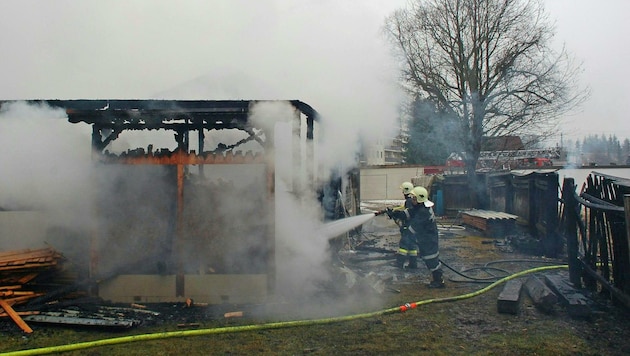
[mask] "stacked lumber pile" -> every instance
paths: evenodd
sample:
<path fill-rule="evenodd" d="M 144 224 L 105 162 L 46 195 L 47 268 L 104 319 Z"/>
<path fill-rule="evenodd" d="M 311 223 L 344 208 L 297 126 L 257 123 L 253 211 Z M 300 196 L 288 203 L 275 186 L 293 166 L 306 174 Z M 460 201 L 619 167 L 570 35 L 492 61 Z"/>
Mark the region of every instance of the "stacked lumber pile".
<path fill-rule="evenodd" d="M 64 256 L 52 248 L 47 247 L 40 249 L 28 249 L 0 252 L 0 317 L 10 317 L 24 331 L 29 333 L 33 330 L 21 319 L 21 315 L 30 315 L 38 312 L 35 311 L 16 311 L 13 307 L 26 303 L 34 298 L 42 296 L 46 293 L 45 289 L 33 282 L 41 275 L 51 276 L 51 272 L 60 271 Z"/>

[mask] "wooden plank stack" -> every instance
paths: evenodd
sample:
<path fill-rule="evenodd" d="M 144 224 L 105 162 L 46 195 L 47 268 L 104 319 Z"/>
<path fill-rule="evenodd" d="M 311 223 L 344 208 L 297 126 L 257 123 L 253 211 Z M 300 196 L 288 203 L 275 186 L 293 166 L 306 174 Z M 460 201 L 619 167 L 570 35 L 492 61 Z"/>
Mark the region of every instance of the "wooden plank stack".
<path fill-rule="evenodd" d="M 33 311 L 21 312 L 16 311 L 12 308 L 17 305 L 23 304 L 34 298 L 44 295 L 46 293 L 41 289 L 29 284 L 43 273 L 58 270 L 61 264 L 64 259 L 63 255 L 52 248 L 48 247 L 39 249 L 26 249 L 11 251 L 0 252 L 0 317 L 10 317 L 25 332 L 29 333 L 33 331 L 20 317 L 20 315 L 29 315 L 34 313 Z"/>

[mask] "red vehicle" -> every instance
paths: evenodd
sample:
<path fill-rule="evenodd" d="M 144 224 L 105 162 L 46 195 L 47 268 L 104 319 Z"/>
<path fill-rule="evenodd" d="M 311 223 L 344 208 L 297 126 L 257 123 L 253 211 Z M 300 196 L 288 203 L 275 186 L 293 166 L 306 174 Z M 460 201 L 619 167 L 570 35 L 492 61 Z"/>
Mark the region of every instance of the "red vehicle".
<path fill-rule="evenodd" d="M 525 167 L 548 167 L 553 165 L 553 163 L 549 158 L 541 157 L 530 157 L 532 158 L 527 158 L 523 160 L 522 166 Z"/>
<path fill-rule="evenodd" d="M 447 159 L 446 164 L 447 167 L 465 167 L 464 154 L 457 153 L 453 152 L 455 153 L 451 153 Z"/>
<path fill-rule="evenodd" d="M 502 157 L 484 158 L 480 157 L 477 168 L 483 168 L 502 167 L 506 169 L 539 168 L 540 167 L 550 167 L 554 164 L 551 159 L 544 157 L 516 157 L 508 155 Z M 464 162 L 465 153 L 451 153 L 446 161 L 446 166 L 453 168 L 465 167 L 465 160 Z"/>

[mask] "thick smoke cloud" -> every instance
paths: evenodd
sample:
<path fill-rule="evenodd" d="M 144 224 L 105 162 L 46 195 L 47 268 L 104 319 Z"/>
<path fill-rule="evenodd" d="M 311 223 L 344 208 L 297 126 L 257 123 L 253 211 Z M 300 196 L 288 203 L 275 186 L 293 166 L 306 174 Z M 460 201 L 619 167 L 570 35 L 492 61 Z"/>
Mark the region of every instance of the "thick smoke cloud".
<path fill-rule="evenodd" d="M 1 219 L 8 219 L 6 226 L 32 225 L 23 231 L 17 245 L 15 231 L 3 235 L 0 249 L 39 247 L 44 243 L 51 243 L 72 259 L 85 265 L 90 247 L 100 251 L 98 275 L 107 276 L 123 273 L 173 273 L 177 265 L 177 254 L 183 253 L 184 273 L 253 273 L 268 269 L 271 262 L 275 269 L 277 296 L 289 298 L 313 298 L 331 279 L 331 256 L 329 236 L 321 232 L 323 212 L 317 197 L 319 184 L 331 175 L 321 163 L 308 158 L 304 127 L 296 131 L 299 113 L 285 100 L 254 105 L 250 118 L 262 139 L 275 143 L 265 151 L 275 169 L 274 201 L 270 203 L 267 197 L 265 165 L 221 165 L 202 171 L 191 165 L 186 171 L 184 227 L 177 243 L 173 243 L 176 197 L 175 170 L 172 166 L 97 164 L 90 155 L 90 127 L 68 122 L 64 111 L 20 102 L 3 105 L 0 117 L 0 130 L 4 133 L 2 164 L 6 169 L 1 182 L 4 188 L 0 194 Z M 157 147 L 170 147 L 173 134 L 153 130 L 121 136 L 108 150 L 116 153 L 161 142 Z M 216 131 L 207 136 L 206 148 L 213 149 L 217 144 L 236 141 L 240 135 L 228 129 L 228 136 Z M 264 233 L 272 220 L 275 224 L 273 260 L 269 262 Z M 262 150 L 257 141 L 238 149 L 243 151 Z M 316 150 L 324 148 L 321 142 L 315 145 Z M 15 214 L 23 210 L 18 220 Z"/>
<path fill-rule="evenodd" d="M 6 210 L 45 211 L 54 211 L 54 220 L 73 226 L 86 227 L 91 225 L 92 196 L 90 187 L 92 178 L 89 134 L 90 128 L 86 125 L 71 125 L 65 120 L 66 116 L 64 110 L 54 110 L 44 105 L 28 105 L 20 101 L 12 104 L 4 105 L 0 114 L 0 153 L 0 165 L 2 169 L 0 176 L 0 207 Z"/>
<path fill-rule="evenodd" d="M 11 55 L 3 58 L 5 65 L 0 67 L 4 85 L 0 85 L 0 98 L 7 99 L 157 98 L 162 99 L 259 100 L 301 100 L 313 106 L 328 122 L 322 136 L 326 143 L 321 162 L 343 158 L 346 164 L 353 163 L 360 139 L 368 141 L 394 134 L 400 93 L 396 83 L 398 72 L 381 31 L 384 16 L 401 5 L 405 1 L 357 0 L 346 1 L 312 0 L 301 1 L 283 0 L 189 1 L 178 3 L 137 0 L 98 2 L 67 1 L 62 4 L 43 4 L 27 1 L 0 4 L 3 28 L 12 29 L 0 33 L 3 43 L 11 45 Z"/>
<path fill-rule="evenodd" d="M 55 5 L 25 1 L 0 5 L 3 26 L 13 30 L 1 32 L 0 38 L 17 44 L 1 69 L 5 84 L 0 86 L 0 98 L 5 99 L 168 99 L 193 100 L 300 100 L 310 105 L 321 114 L 314 168 L 318 182 L 327 178 L 332 169 L 354 167 L 361 143 L 395 135 L 401 94 L 396 84 L 396 69 L 380 34 L 383 15 L 399 6 L 401 2 L 363 1 L 302 1 L 276 0 L 238 1 L 196 1 L 177 3 L 147 1 L 95 2 L 70 1 Z M 117 172 L 98 173 L 95 180 L 90 158 L 90 127 L 69 124 L 62 112 L 21 105 L 13 108 L 0 133 L 3 151 L 17 154 L 2 157 L 3 170 L 0 208 L 53 209 L 69 227 L 100 230 L 109 226 L 94 216 L 115 216 L 115 211 L 94 212 L 93 189 L 87 183 L 91 180 L 100 182 L 99 197 L 109 194 L 113 198 L 121 187 Z M 277 160 L 276 214 L 288 218 L 278 228 L 278 256 L 285 264 L 278 267 L 283 288 L 299 291 L 329 277 L 324 267 L 329 260 L 327 240 L 311 236 L 318 228 L 320 216 L 313 187 L 303 187 L 298 193 L 290 188 L 292 182 L 311 172 L 300 171 L 297 177 L 287 163 L 293 159 Z M 122 136 L 107 148 L 117 153 L 138 147 L 173 148 L 169 133 L 149 132 L 150 136 L 140 132 Z M 237 211 L 247 195 L 229 186 L 230 174 L 216 173 L 207 184 L 218 192 L 227 185 L 235 195 L 215 200 L 227 212 Z M 221 133 L 211 132 L 206 138 L 206 149 L 213 149 L 220 143 L 234 143 L 243 137 L 240 132 Z M 126 189 L 142 191 L 156 182 L 151 173 L 137 169 L 129 175 L 135 179 Z M 135 225 L 127 240 L 132 251 L 143 248 L 168 251 L 168 246 L 143 246 L 141 225 Z M 163 203 L 149 206 L 132 216 L 149 221 L 167 207 Z M 282 116 L 287 105 L 262 109 L 253 119 Z M 284 123 L 271 120 L 269 128 L 291 135 Z M 113 241 L 106 241 L 124 257 L 132 253 Z M 230 260 L 199 268 L 215 270 L 217 265 L 230 267 Z M 256 182 L 245 182 L 247 193 L 255 189 Z M 260 150 L 253 141 L 245 150 Z M 301 154 L 287 149 L 285 157 Z M 39 118 L 34 124 L 25 118 Z M 155 225 L 163 230 L 169 226 Z"/>

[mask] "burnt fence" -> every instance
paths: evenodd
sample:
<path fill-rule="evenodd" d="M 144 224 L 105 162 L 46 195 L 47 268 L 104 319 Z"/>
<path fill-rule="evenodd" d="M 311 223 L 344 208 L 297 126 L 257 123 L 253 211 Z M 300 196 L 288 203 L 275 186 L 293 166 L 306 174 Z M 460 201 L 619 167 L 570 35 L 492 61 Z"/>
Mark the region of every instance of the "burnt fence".
<path fill-rule="evenodd" d="M 527 229 L 538 242 L 540 253 L 548 257 L 567 257 L 569 266 L 569 279 L 575 287 L 608 293 L 611 299 L 630 308 L 630 180 L 592 171 L 578 192 L 573 178 L 564 178 L 561 191 L 557 171 L 551 170 L 495 172 L 478 174 L 478 179 L 483 183 L 484 201 L 474 201 L 465 175 L 446 176 L 431 188 L 431 193 L 439 214 L 453 217 L 463 211 L 474 209 L 482 209 L 509 213 L 518 216 L 518 225 Z"/>
<path fill-rule="evenodd" d="M 517 224 L 528 231 L 538 243 L 540 253 L 548 257 L 556 257 L 563 251 L 564 241 L 559 232 L 558 206 L 559 186 L 557 170 L 531 170 L 500 172 L 477 173 L 477 177 L 482 183 L 484 200 L 475 202 L 472 193 L 465 175 L 448 175 L 431 188 L 433 200 L 437 202 L 437 209 L 438 215 L 457 216 L 460 212 L 472 209 L 482 209 L 508 213 L 518 216 Z"/>
<path fill-rule="evenodd" d="M 630 255 L 628 223 L 630 219 L 630 180 L 592 171 L 578 194 L 574 180 L 566 177 L 563 182 L 560 212 L 560 229 L 566 240 L 570 281 L 577 287 L 585 287 L 591 290 L 610 294 L 611 299 L 630 308 Z"/>

